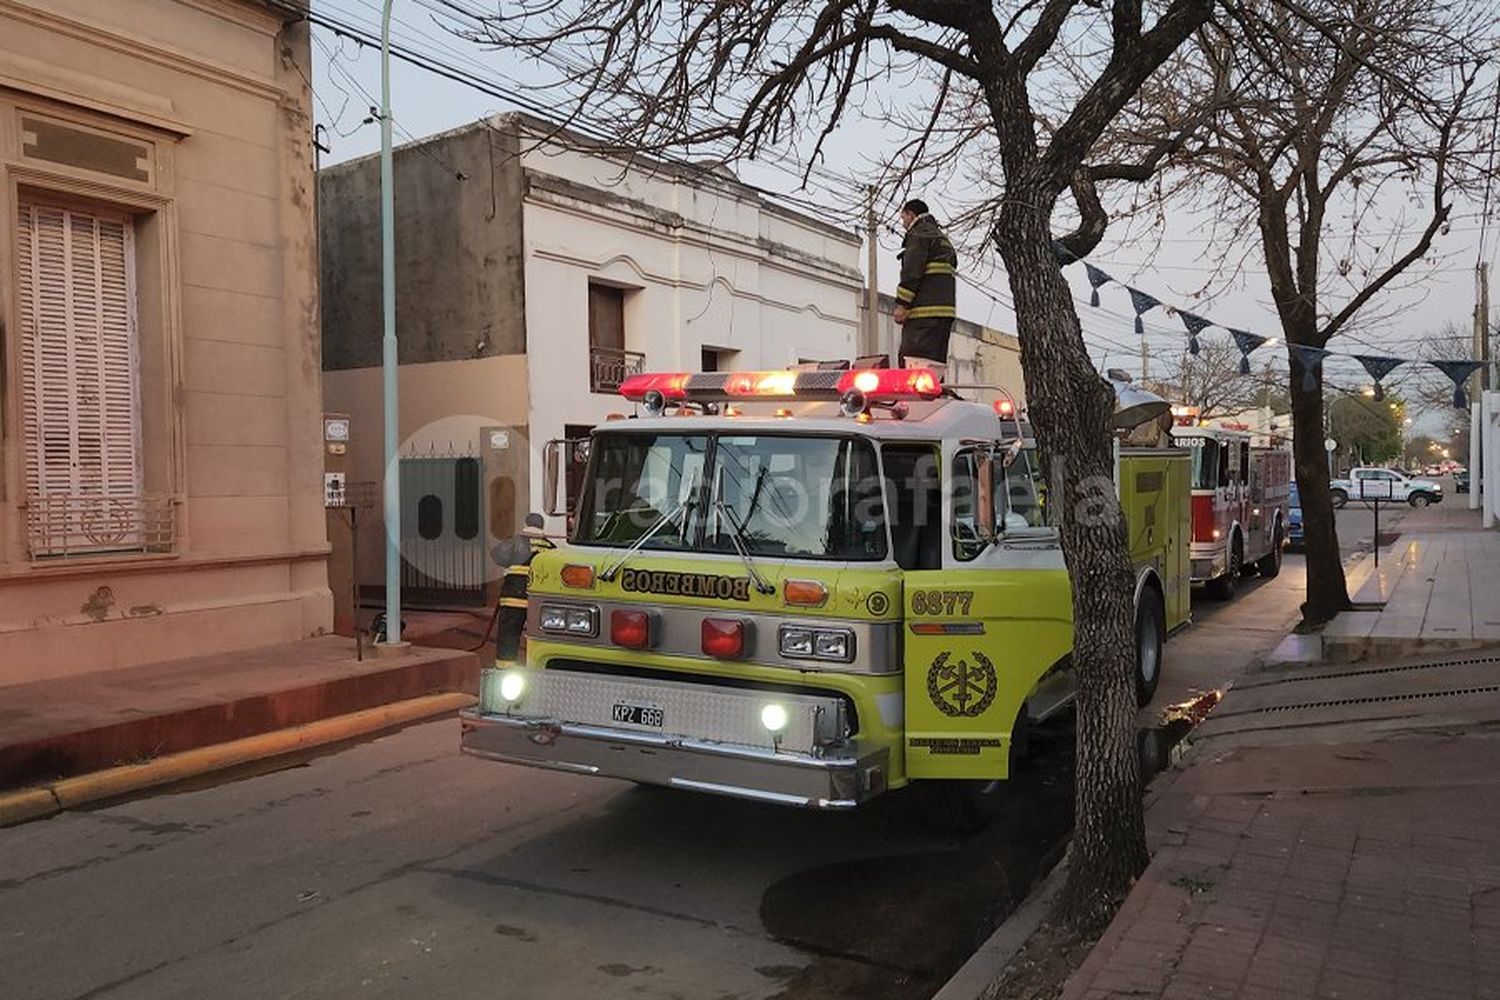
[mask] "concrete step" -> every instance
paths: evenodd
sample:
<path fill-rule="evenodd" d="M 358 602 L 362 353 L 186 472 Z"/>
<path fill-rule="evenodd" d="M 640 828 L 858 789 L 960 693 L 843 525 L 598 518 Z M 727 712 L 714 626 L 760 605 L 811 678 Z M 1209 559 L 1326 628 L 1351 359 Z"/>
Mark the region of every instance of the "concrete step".
<path fill-rule="evenodd" d="M 413 647 L 407 655 L 356 660 L 349 640 L 329 635 L 300 642 L 0 688 L 0 789 L 14 788 L 252 736 L 430 694 L 477 691 L 478 655 L 460 650 Z"/>

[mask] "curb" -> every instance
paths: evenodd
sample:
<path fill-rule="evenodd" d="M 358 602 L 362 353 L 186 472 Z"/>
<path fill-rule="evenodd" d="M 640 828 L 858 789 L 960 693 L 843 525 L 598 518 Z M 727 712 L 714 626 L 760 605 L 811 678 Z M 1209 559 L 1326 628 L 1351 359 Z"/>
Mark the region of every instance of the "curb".
<path fill-rule="evenodd" d="M 453 711 L 476 703 L 470 694 L 446 693 L 423 696 L 254 736 L 157 758 L 141 764 L 130 764 L 0 794 L 0 828 L 44 817 L 68 808 L 254 761 L 349 739 Z"/>
<path fill-rule="evenodd" d="M 934 996 L 931 1000 L 980 1000 L 1039 927 L 1053 907 L 1066 879 L 1068 861 L 1065 855 L 1013 913 L 991 935 Z"/>

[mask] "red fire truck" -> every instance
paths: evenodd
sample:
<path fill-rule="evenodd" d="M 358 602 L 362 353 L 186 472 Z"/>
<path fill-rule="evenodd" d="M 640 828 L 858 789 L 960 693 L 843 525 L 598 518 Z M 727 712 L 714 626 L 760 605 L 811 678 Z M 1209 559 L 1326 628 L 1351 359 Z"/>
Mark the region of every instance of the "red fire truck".
<path fill-rule="evenodd" d="M 1289 488 L 1292 477 L 1291 453 L 1284 446 L 1254 447 L 1248 430 L 1202 424 L 1194 407 L 1174 407 L 1173 439 L 1192 454 L 1192 517 L 1191 580 L 1194 585 L 1203 584 L 1212 596 L 1225 600 L 1233 597 L 1239 578 L 1253 567 L 1265 578 L 1278 575 L 1287 538 Z"/>

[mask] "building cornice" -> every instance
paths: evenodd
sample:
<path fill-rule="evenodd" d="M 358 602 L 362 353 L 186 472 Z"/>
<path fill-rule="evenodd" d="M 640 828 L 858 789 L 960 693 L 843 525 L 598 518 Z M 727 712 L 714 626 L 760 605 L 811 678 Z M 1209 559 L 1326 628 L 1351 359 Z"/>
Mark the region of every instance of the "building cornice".
<path fill-rule="evenodd" d="M 715 230 L 670 211 L 663 210 L 637 200 L 600 192 L 594 188 L 563 178 L 527 169 L 526 201 L 580 217 L 715 252 L 729 253 L 760 264 L 802 274 L 812 271 L 862 288 L 863 276 L 857 269 L 842 267 L 824 257 L 758 236 L 750 236 L 726 230 Z"/>
<path fill-rule="evenodd" d="M 546 249 L 533 249 L 533 256 L 597 273 L 620 263 L 636 273 L 641 280 L 664 286 L 706 292 L 715 285 L 721 286 L 733 297 L 755 302 L 763 306 L 783 309 L 787 311 L 811 313 L 823 321 L 854 327 L 859 326 L 859 320 L 853 313 L 843 316 L 827 313 L 814 302 L 790 303 L 738 288 L 726 278 L 716 273 L 709 281 L 698 281 L 646 268 L 628 254 L 618 254 L 605 258 L 595 258 Z M 785 268 L 793 273 L 806 273 Z"/>
<path fill-rule="evenodd" d="M 10 17 L 88 43 L 232 87 L 262 98 L 279 101 L 286 93 L 274 80 L 254 75 L 222 63 L 173 51 L 141 37 L 115 30 L 108 30 L 43 9 L 22 0 L 0 0 L 0 17 Z M 178 0 L 222 16 L 228 4 L 222 0 Z M 247 21 L 251 26 L 268 28 L 274 31 L 281 21 L 272 17 L 268 20 Z M 248 4 L 236 3 L 235 7 L 247 8 Z M 248 9 L 242 12 L 249 18 Z"/>

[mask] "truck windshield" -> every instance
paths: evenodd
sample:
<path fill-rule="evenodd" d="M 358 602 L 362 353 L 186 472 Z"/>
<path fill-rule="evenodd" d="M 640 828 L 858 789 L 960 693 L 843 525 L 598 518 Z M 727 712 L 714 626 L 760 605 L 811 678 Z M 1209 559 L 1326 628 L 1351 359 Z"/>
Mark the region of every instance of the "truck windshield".
<path fill-rule="evenodd" d="M 736 535 L 751 556 L 860 560 L 882 560 L 888 551 L 878 471 L 873 446 L 863 439 L 778 435 L 691 436 L 667 434 L 604 433 L 594 438 L 589 475 L 574 536 L 575 542 L 616 545 L 633 543 L 680 503 L 688 502 L 691 509 L 646 542 L 645 548 L 718 552 L 736 552 Z"/>
<path fill-rule="evenodd" d="M 706 435 L 610 434 L 596 438 L 590 465 L 591 473 L 580 509 L 575 537 L 577 541 L 627 546 L 657 528 L 644 547 L 660 549 L 687 549 L 698 533 L 701 511 L 695 492 L 701 496 L 709 439 Z M 681 507 L 685 508 L 677 518 L 669 517 Z M 670 522 L 656 527 L 665 518 Z"/>
<path fill-rule="evenodd" d="M 1204 438 L 1192 437 L 1182 441 L 1189 449 L 1192 457 L 1191 462 L 1192 488 L 1202 490 L 1215 489 L 1220 483 L 1220 448 L 1216 442 Z"/>

